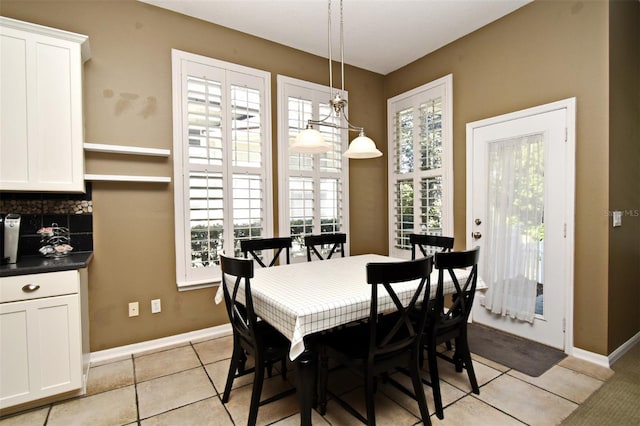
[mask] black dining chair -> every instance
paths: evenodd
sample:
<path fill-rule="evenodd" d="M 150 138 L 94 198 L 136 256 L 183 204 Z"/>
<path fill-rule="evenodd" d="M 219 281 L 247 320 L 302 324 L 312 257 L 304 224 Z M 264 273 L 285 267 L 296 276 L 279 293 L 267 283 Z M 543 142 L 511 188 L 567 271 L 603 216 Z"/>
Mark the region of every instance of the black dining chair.
<path fill-rule="evenodd" d="M 283 250 L 285 250 L 285 260 L 288 265 L 290 262 L 290 250 L 292 246 L 292 237 L 275 237 L 273 238 L 260 238 L 240 241 L 241 251 L 246 259 L 250 254 L 261 267 L 268 267 L 274 266 L 276 262 L 279 258 Z M 264 257 L 263 250 L 275 250 L 272 258 L 268 266 L 265 262 Z"/>
<path fill-rule="evenodd" d="M 342 233 L 333 233 L 329 234 L 308 235 L 304 238 L 307 254 L 307 260 L 312 262 L 312 253 L 320 260 L 328 259 L 330 259 L 334 253 L 340 252 L 342 257 L 345 257 L 344 246 L 346 242 L 346 234 Z M 329 246 L 327 255 L 323 255 L 322 251 L 324 246 Z"/>
<path fill-rule="evenodd" d="M 295 389 L 290 389 L 260 402 L 265 369 L 270 368 L 273 363 L 281 361 L 282 377 L 286 381 L 286 358 L 290 349 L 290 343 L 288 339 L 266 322 L 257 318 L 254 308 L 250 281 L 254 274 L 254 264 L 252 260 L 227 257 L 222 255 L 220 259 L 224 297 L 229 318 L 233 331 L 233 350 L 222 400 L 223 404 L 228 402 L 234 379 L 250 373 L 254 373 L 254 378 L 249 413 L 248 424 L 255 424 L 259 406 L 279 399 L 295 392 Z M 254 367 L 249 369 L 244 368 L 247 354 L 254 356 Z M 244 300 L 238 296 L 243 288 Z"/>
<path fill-rule="evenodd" d="M 454 237 L 449 237 L 436 235 L 416 234 L 410 234 L 409 237 L 412 252 L 411 255 L 412 260 L 416 258 L 417 250 L 415 249 L 419 249 L 423 257 L 434 255 L 437 252 L 448 252 L 452 250 L 454 245 Z"/>
<path fill-rule="evenodd" d="M 474 370 L 467 337 L 467 322 L 472 308 L 477 282 L 477 273 L 479 254 L 479 246 L 472 250 L 459 252 L 436 253 L 434 259 L 435 268 L 439 271 L 435 297 L 427 304 L 426 324 L 424 328 L 423 347 L 427 352 L 430 380 L 434 398 L 436 415 L 440 419 L 444 418 L 442 401 L 440 389 L 437 358 L 443 359 L 454 364 L 457 372 L 461 372 L 465 368 L 474 394 L 479 394 L 479 389 Z M 452 294 L 452 301 L 450 307 L 445 307 L 444 286 L 445 273 L 449 275 L 455 288 Z M 453 340 L 455 344 L 453 356 L 449 356 L 444 352 L 438 352 L 437 348 L 439 344 L 449 342 Z M 469 269 L 469 276 L 461 284 L 456 274 L 456 269 Z"/>
<path fill-rule="evenodd" d="M 371 287 L 371 298 L 368 322 L 326 333 L 318 339 L 320 354 L 319 389 L 319 413 L 325 415 L 328 394 L 354 416 L 366 424 L 375 425 L 374 393 L 376 388 L 376 377 L 382 375 L 398 367 L 402 367 L 410 371 L 413 387 L 413 394 L 405 390 L 417 400 L 423 423 L 431 425 L 420 374 L 419 353 L 422 349 L 421 342 L 426 316 L 426 312 L 417 308 L 427 302 L 430 290 L 430 274 L 432 270 L 432 257 L 415 260 L 386 263 L 369 263 L 366 268 L 367 282 Z M 365 378 L 365 394 L 367 418 L 365 418 L 337 395 L 328 391 L 329 358 L 344 366 L 358 370 Z M 409 300 L 401 302 L 395 290 L 398 284 L 414 280 L 418 281 L 416 288 L 412 293 Z M 378 312 L 378 294 L 387 292 L 394 303 L 386 311 L 398 310 L 395 312 L 382 314 Z M 421 317 L 415 323 L 411 319 L 417 314 Z"/>
<path fill-rule="evenodd" d="M 418 249 L 423 257 L 431 256 L 438 252 L 449 252 L 453 249 L 454 243 L 454 237 L 449 237 L 436 235 L 418 234 L 413 233 L 409 235 L 411 247 L 411 258 L 415 260 Z M 452 350 L 452 344 L 447 340 L 446 345 L 448 350 Z"/>

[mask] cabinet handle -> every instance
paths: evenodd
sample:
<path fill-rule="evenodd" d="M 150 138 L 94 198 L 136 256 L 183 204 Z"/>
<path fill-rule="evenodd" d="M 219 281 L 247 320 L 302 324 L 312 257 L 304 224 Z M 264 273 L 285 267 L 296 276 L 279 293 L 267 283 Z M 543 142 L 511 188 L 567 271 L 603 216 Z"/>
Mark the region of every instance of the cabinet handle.
<path fill-rule="evenodd" d="M 23 285 L 22 290 L 23 292 L 27 292 L 28 293 L 33 292 L 39 289 L 41 287 L 38 285 L 32 284 L 28 284 L 24 286 Z"/>

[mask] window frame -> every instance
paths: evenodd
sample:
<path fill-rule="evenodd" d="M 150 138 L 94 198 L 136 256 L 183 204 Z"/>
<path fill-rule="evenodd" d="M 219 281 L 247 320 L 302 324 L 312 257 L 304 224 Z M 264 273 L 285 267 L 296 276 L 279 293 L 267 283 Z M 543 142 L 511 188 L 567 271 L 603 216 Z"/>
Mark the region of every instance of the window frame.
<path fill-rule="evenodd" d="M 289 143 L 289 125 L 288 102 L 289 97 L 303 97 L 312 101 L 312 119 L 317 120 L 325 117 L 320 117 L 319 104 L 327 104 L 331 96 L 331 87 L 281 75 L 277 75 L 278 116 L 278 199 L 279 215 L 278 220 L 280 236 L 291 236 L 289 179 L 292 175 L 289 165 Z M 339 129 L 341 143 L 339 155 L 341 160 L 341 169 L 339 176 L 341 183 L 341 219 L 339 232 L 347 234 L 347 242 L 345 246 L 345 255 L 349 256 L 349 159 L 341 155 L 348 148 L 349 140 L 348 129 Z M 337 172 L 323 172 L 319 170 L 320 159 L 324 154 L 313 154 L 314 169 L 312 173 L 301 173 L 300 176 L 312 176 L 316 190 L 314 199 L 318 201 L 315 205 L 318 212 L 314 215 L 313 234 L 321 234 L 321 228 L 319 208 L 319 180 L 324 177 L 331 178 L 337 176 Z M 306 261 L 306 255 L 295 256 L 292 250 L 291 263 Z M 342 90 L 341 95 L 347 100 L 348 92 Z"/>
<path fill-rule="evenodd" d="M 273 236 L 272 153 L 271 110 L 271 76 L 269 72 L 227 62 L 183 51 L 172 48 L 173 147 L 176 278 L 179 291 L 208 287 L 219 284 L 222 276 L 219 265 L 196 268 L 191 267 L 190 192 L 189 174 L 194 170 L 189 167 L 189 125 L 186 104 L 186 84 L 188 76 L 203 78 L 203 75 L 193 73 L 194 70 L 222 83 L 221 113 L 222 117 L 222 166 L 212 166 L 213 172 L 221 167 L 223 179 L 223 196 L 224 234 L 223 253 L 233 253 L 233 175 L 244 172 L 262 176 L 262 229 L 265 238 Z M 232 156 L 224 154 L 224 150 L 231 150 L 232 143 L 231 86 L 243 86 L 260 91 L 260 121 L 261 163 L 260 167 L 247 167 L 232 165 Z M 227 237 L 229 230 L 232 238 Z"/>
<path fill-rule="evenodd" d="M 442 235 L 454 237 L 454 214 L 453 209 L 454 187 L 453 162 L 453 94 L 452 73 L 443 77 L 388 99 L 387 104 L 388 146 L 388 219 L 389 233 L 388 248 L 390 256 L 409 259 L 411 255 L 410 246 L 408 249 L 396 247 L 395 195 L 397 182 L 409 180 L 413 182 L 414 194 L 420 190 L 421 179 L 435 176 L 442 176 Z M 428 101 L 441 96 L 442 102 L 442 162 L 441 173 L 434 173 L 428 170 L 421 171 L 416 165 L 420 158 L 420 149 L 419 139 L 415 136 L 420 132 L 414 132 L 413 139 L 413 147 L 414 167 L 412 172 L 406 173 L 396 173 L 395 168 L 396 155 L 395 118 L 396 113 L 408 108 L 417 109 Z M 413 225 L 421 223 L 421 198 L 414 196 L 413 201 Z"/>

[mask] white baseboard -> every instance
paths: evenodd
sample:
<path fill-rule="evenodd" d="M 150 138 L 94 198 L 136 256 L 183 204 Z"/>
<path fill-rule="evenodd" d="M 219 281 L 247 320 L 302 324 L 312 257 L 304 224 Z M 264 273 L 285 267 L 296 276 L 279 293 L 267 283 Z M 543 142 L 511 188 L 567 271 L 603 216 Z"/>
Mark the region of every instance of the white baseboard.
<path fill-rule="evenodd" d="M 230 323 L 218 326 L 209 328 L 138 343 L 90 353 L 90 363 L 107 362 L 125 358 L 135 354 L 199 340 L 204 340 L 228 336 L 232 334 Z M 639 332 L 607 356 L 598 354 L 575 347 L 571 351 L 570 355 L 583 360 L 608 368 L 612 365 L 629 350 L 640 341 L 640 332 Z"/>
<path fill-rule="evenodd" d="M 607 356 L 602 355 L 581 349 L 574 347 L 569 355 L 570 355 L 576 358 L 584 360 L 589 362 L 606 368 L 610 368 L 609 360 Z"/>
<path fill-rule="evenodd" d="M 173 346 L 198 340 L 204 340 L 228 336 L 232 334 L 232 329 L 230 323 L 222 325 L 180 334 L 157 339 L 118 347 L 90 353 L 90 363 L 107 362 L 122 359 L 138 353 L 154 350 L 161 349 L 165 347 Z"/>
<path fill-rule="evenodd" d="M 624 343 L 607 356 L 598 354 L 574 347 L 572 351 L 571 355 L 577 358 L 609 368 L 621 357 L 636 344 L 640 341 L 640 332 L 638 332 L 630 339 Z"/>
<path fill-rule="evenodd" d="M 608 357 L 610 364 L 612 365 L 629 350 L 636 344 L 640 341 L 640 332 L 638 332 L 630 339 L 624 343 L 611 353 Z"/>

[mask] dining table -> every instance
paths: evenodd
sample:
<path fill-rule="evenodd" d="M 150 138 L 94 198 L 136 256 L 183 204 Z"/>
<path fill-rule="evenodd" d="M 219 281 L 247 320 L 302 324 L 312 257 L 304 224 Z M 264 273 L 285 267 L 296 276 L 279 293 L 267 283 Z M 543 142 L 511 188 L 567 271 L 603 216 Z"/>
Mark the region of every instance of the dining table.
<path fill-rule="evenodd" d="M 397 262 L 407 260 L 376 254 L 364 254 L 317 261 L 294 263 L 265 268 L 256 268 L 251 283 L 253 302 L 256 315 L 274 327 L 291 341 L 289 357 L 296 364 L 296 383 L 301 425 L 311 425 L 311 411 L 316 401 L 317 352 L 312 341 L 319 333 L 369 317 L 371 297 L 371 288 L 366 279 L 366 264 L 376 262 Z M 418 280 L 393 285 L 403 304 L 408 304 L 418 285 Z M 380 312 L 395 310 L 395 305 L 385 290 L 379 291 L 378 304 Z M 430 277 L 430 298 L 435 297 L 438 272 L 435 268 Z M 448 274 L 444 274 L 444 294 L 455 292 L 455 286 Z M 468 275 L 469 271 L 461 270 L 455 274 L 462 283 Z M 217 304 L 224 300 L 221 286 L 214 297 Z M 242 285 L 238 300 L 244 300 Z M 486 287 L 478 279 L 478 288 Z"/>

